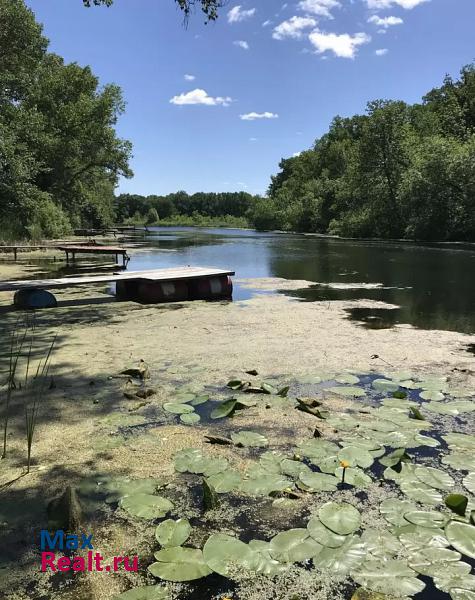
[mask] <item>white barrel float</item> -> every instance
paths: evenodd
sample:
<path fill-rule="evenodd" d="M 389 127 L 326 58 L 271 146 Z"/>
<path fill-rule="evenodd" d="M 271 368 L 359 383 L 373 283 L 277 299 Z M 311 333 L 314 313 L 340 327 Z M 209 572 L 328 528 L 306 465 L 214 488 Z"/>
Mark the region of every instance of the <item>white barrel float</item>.
<path fill-rule="evenodd" d="M 192 280 L 189 282 L 190 292 L 190 297 L 195 300 L 232 299 L 233 286 L 231 278 L 228 276 L 217 276 L 208 278 Z"/>
<path fill-rule="evenodd" d="M 143 303 L 148 303 L 152 304 L 159 303 L 183 301 L 189 299 L 189 290 L 186 281 L 177 281 L 164 282 L 156 281 L 149 281 L 140 283 L 138 290 L 138 300 Z"/>
<path fill-rule="evenodd" d="M 48 291 L 38 288 L 32 289 L 24 288 L 16 291 L 14 298 L 14 305 L 23 309 L 35 309 L 52 308 L 57 306 L 57 301 L 54 295 Z"/>
<path fill-rule="evenodd" d="M 122 300 L 138 300 L 138 289 L 140 284 L 140 280 L 134 279 L 128 280 L 118 280 L 116 283 L 116 297 Z"/>

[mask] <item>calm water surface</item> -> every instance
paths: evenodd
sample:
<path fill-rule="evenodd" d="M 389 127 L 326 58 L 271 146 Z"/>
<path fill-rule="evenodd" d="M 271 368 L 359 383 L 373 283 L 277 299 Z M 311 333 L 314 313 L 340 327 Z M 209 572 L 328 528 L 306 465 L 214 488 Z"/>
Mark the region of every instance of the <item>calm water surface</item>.
<path fill-rule="evenodd" d="M 400 308 L 348 309 L 348 316 L 367 327 L 380 328 L 390 327 L 396 324 L 410 324 L 420 328 L 451 330 L 475 334 L 475 244 L 425 245 L 412 243 L 342 240 L 294 234 L 264 233 L 235 229 L 178 228 L 151 228 L 147 236 L 133 239 L 137 244 L 144 247 L 142 252 L 135 253 L 129 265 L 129 271 L 182 265 L 211 266 L 236 270 L 236 278 L 276 277 L 317 282 L 309 288 L 285 293 L 301 301 L 322 301 L 367 299 L 383 301 Z M 249 298 L 254 292 L 235 284 L 234 300 Z"/>

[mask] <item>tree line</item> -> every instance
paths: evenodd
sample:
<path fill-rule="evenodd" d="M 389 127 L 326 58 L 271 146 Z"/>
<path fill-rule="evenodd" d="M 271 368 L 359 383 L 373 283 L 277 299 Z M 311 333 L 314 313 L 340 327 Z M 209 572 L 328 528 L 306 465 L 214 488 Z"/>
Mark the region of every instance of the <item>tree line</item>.
<path fill-rule="evenodd" d="M 475 240 L 475 63 L 463 68 L 457 80 L 447 76 L 440 87 L 431 89 L 420 104 L 409 105 L 401 101 L 378 100 L 368 103 L 366 114 L 346 118 L 336 117 L 325 135 L 317 139 L 313 147 L 298 156 L 281 160 L 279 172 L 272 178 L 267 197 L 257 205 L 252 221 L 257 228 L 325 233 L 356 237 L 401 238 L 423 240 Z"/>

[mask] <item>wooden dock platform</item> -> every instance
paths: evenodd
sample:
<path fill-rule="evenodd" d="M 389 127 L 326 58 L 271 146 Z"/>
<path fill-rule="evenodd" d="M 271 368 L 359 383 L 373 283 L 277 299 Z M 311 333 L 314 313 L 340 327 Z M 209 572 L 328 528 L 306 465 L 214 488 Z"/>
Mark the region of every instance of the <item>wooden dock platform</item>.
<path fill-rule="evenodd" d="M 0 292 L 15 291 L 22 289 L 51 289 L 66 288 L 81 285 L 88 285 L 106 283 L 113 283 L 130 280 L 161 282 L 165 283 L 180 280 L 209 279 L 215 277 L 232 276 L 236 273 L 233 271 L 211 268 L 193 267 L 186 266 L 163 269 L 149 270 L 93 276 L 68 277 L 53 279 L 29 280 L 20 280 L 0 281 Z"/>
<path fill-rule="evenodd" d="M 117 264 L 118 260 L 118 256 L 122 256 L 123 266 L 125 267 L 129 260 L 126 249 L 122 247 L 107 246 L 93 245 L 66 245 L 56 246 L 55 248 L 66 253 L 66 260 L 68 265 L 70 262 L 70 256 L 73 263 L 76 259 L 76 254 L 93 254 L 100 255 L 98 254 L 115 255 Z"/>

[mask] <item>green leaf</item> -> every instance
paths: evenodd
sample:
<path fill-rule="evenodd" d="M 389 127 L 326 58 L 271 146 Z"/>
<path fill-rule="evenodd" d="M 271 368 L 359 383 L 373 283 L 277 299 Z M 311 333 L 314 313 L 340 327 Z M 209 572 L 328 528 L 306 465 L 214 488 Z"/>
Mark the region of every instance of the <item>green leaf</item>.
<path fill-rule="evenodd" d="M 366 554 L 366 549 L 364 544 L 358 536 L 348 536 L 343 545 L 337 548 L 332 548 L 324 547 L 318 555 L 313 560 L 314 566 L 319 569 L 323 569 L 328 570 L 334 576 L 339 576 L 348 574 L 351 570 L 357 568 L 364 561 Z"/>
<path fill-rule="evenodd" d="M 410 523 L 423 527 L 432 528 L 436 528 L 438 529 L 444 527 L 449 519 L 449 517 L 442 513 L 434 511 L 417 511 L 409 511 L 404 514 L 404 518 Z"/>
<path fill-rule="evenodd" d="M 386 559 L 398 555 L 401 551 L 402 545 L 396 536 L 387 531 L 375 529 L 366 529 L 361 538 L 365 545 L 367 552 L 372 556 L 369 558 L 377 558 Z"/>
<path fill-rule="evenodd" d="M 163 406 L 164 410 L 170 413 L 174 414 L 178 414 L 180 415 L 188 413 L 193 413 L 195 409 L 187 404 L 175 403 L 164 403 Z"/>
<path fill-rule="evenodd" d="M 213 487 L 216 492 L 221 494 L 230 492 L 236 489 L 241 485 L 242 479 L 240 474 L 238 471 L 230 470 L 225 471 L 214 475 L 208 478 L 208 483 Z"/>
<path fill-rule="evenodd" d="M 348 446 L 343 448 L 339 451 L 338 456 L 339 460 L 348 462 L 351 467 L 358 466 L 364 468 L 370 467 L 373 464 L 374 460 L 371 454 L 366 450 L 360 447 L 356 446 Z"/>
<path fill-rule="evenodd" d="M 331 387 L 325 388 L 325 391 L 344 396 L 349 397 L 361 397 L 366 395 L 364 390 L 360 388 L 356 387 L 348 386 L 335 386 Z"/>
<path fill-rule="evenodd" d="M 455 485 L 455 483 L 451 476 L 442 470 L 431 467 L 424 467 L 423 466 L 415 468 L 415 474 L 418 479 L 425 484 L 436 489 L 440 489 L 442 490 L 449 489 Z"/>
<path fill-rule="evenodd" d="M 168 597 L 168 590 L 162 586 L 154 585 L 144 586 L 136 587 L 120 594 L 120 595 L 114 597 L 114 600 L 166 600 Z"/>
<path fill-rule="evenodd" d="M 270 541 L 270 553 L 272 557 L 282 563 L 291 563 L 300 562 L 312 558 L 318 554 L 323 547 L 310 537 L 307 529 L 292 529 L 278 534 Z"/>
<path fill-rule="evenodd" d="M 452 511 L 460 516 L 464 517 L 467 507 L 468 503 L 468 499 L 466 496 L 459 494 L 449 494 L 444 500 L 446 506 L 452 510 Z"/>
<path fill-rule="evenodd" d="M 360 585 L 373 591 L 398 597 L 411 596 L 418 594 L 425 588 L 425 584 L 415 576 L 417 574 L 402 561 L 393 559 L 384 561 L 374 560 L 366 561 L 359 570 L 351 573 L 352 578 Z"/>
<path fill-rule="evenodd" d="M 444 400 L 445 397 L 444 394 L 439 391 L 435 390 L 424 390 L 424 391 L 420 393 L 420 397 L 425 400 L 434 401 L 439 401 Z"/>
<path fill-rule="evenodd" d="M 344 503 L 340 503 L 328 502 L 319 509 L 318 514 L 321 522 L 332 531 L 340 535 L 347 535 L 359 529 L 361 521 L 361 516 L 358 510 L 350 504 Z"/>
<path fill-rule="evenodd" d="M 173 504 L 164 497 L 141 493 L 124 497 L 120 500 L 120 506 L 130 514 L 137 517 L 148 519 L 162 518 L 173 508 Z"/>
<path fill-rule="evenodd" d="M 463 482 L 464 487 L 471 493 L 475 495 L 475 472 L 471 472 L 464 478 L 462 484 Z"/>
<path fill-rule="evenodd" d="M 231 415 L 234 411 L 236 407 L 237 401 L 236 399 L 232 399 L 225 401 L 220 404 L 212 411 L 210 415 L 211 419 L 220 419 Z"/>
<path fill-rule="evenodd" d="M 331 475 L 321 473 L 317 473 L 310 471 L 300 473 L 299 480 L 308 488 L 307 491 L 315 492 L 318 491 L 336 491 L 339 481 L 337 478 Z"/>
<path fill-rule="evenodd" d="M 241 491 L 251 495 L 268 495 L 273 492 L 279 492 L 292 487 L 294 483 L 281 475 L 269 473 L 269 474 L 260 476 L 256 478 L 251 478 L 243 481 L 241 485 Z"/>
<path fill-rule="evenodd" d="M 151 574 L 166 581 L 179 582 L 191 581 L 205 577 L 213 571 L 205 564 L 202 551 L 197 549 L 182 547 L 176 547 L 174 548 L 166 548 L 155 553 L 156 562 L 147 567 Z"/>
<path fill-rule="evenodd" d="M 446 537 L 454 548 L 463 554 L 472 558 L 475 558 L 475 526 L 457 521 L 451 521 L 445 528 Z"/>
<path fill-rule="evenodd" d="M 393 381 L 388 380 L 384 379 L 375 379 L 372 383 L 372 387 L 379 392 L 388 393 L 396 392 L 399 388 L 399 384 Z"/>
<path fill-rule="evenodd" d="M 255 570 L 258 566 L 259 561 L 255 552 L 246 544 L 235 538 L 225 534 L 212 534 L 204 545 L 203 552 L 204 561 L 211 570 L 225 577 L 229 576 L 233 570 L 237 569 L 242 570 Z"/>
<path fill-rule="evenodd" d="M 404 514 L 412 510 L 416 510 L 416 505 L 408 501 L 403 501 L 396 499 L 385 499 L 380 506 L 380 512 L 389 523 L 397 527 L 403 526 L 408 523 L 404 518 Z"/>
<path fill-rule="evenodd" d="M 250 431 L 239 431 L 241 432 L 231 434 L 231 438 L 235 445 L 245 447 L 264 447 L 268 445 L 268 440 L 262 435 L 258 433 Z"/>
<path fill-rule="evenodd" d="M 192 529 L 188 520 L 184 519 L 179 519 L 176 521 L 169 519 L 162 522 L 156 529 L 155 536 L 160 545 L 164 547 L 178 547 L 185 543 L 187 539 L 188 539 Z"/>
<path fill-rule="evenodd" d="M 308 521 L 307 528 L 308 532 L 313 539 L 323 546 L 331 548 L 338 548 L 346 541 L 347 537 L 343 535 L 339 535 L 333 532 L 323 525 L 323 524 L 318 517 L 314 516 Z"/>
<path fill-rule="evenodd" d="M 347 468 L 345 471 L 344 483 L 351 485 L 359 489 L 366 489 L 372 482 L 371 477 L 358 468 Z M 343 468 L 340 467 L 335 470 L 335 475 L 340 482 L 342 481 L 343 477 Z"/>
<path fill-rule="evenodd" d="M 442 503 L 442 496 L 433 488 L 418 480 L 412 480 L 403 478 L 400 483 L 401 490 L 410 498 L 424 504 L 437 505 Z"/>
<path fill-rule="evenodd" d="M 243 386 L 241 385 L 245 382 L 235 379 L 237 380 L 232 380 L 227 383 L 227 387 L 232 388 L 230 389 L 236 390 Z"/>
<path fill-rule="evenodd" d="M 409 558 L 408 563 L 410 567 L 422 575 L 433 577 L 439 575 L 441 571 L 447 569 L 448 563 L 458 562 L 461 558 L 461 554 L 446 548 L 421 548 Z"/>
<path fill-rule="evenodd" d="M 187 425 L 193 425 L 199 422 L 200 421 L 200 417 L 201 416 L 196 413 L 191 413 L 187 414 L 181 414 L 180 417 L 180 421 Z"/>

